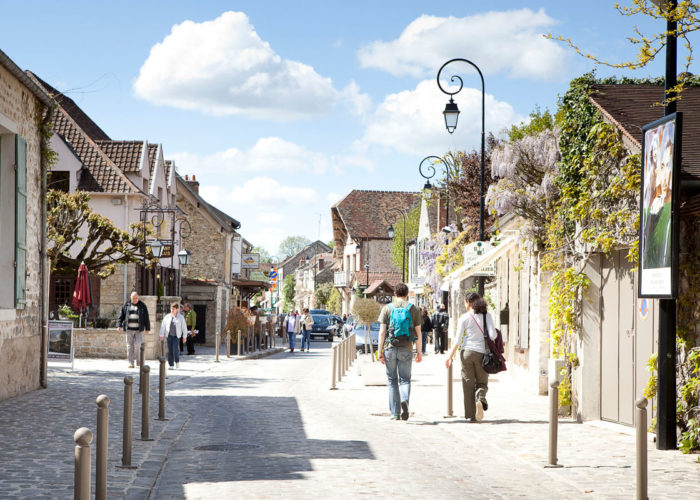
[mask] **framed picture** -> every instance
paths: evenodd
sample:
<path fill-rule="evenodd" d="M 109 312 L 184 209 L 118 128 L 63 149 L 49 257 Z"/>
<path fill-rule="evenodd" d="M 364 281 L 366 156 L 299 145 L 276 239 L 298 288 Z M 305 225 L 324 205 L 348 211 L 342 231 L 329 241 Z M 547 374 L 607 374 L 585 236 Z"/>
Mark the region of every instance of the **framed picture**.
<path fill-rule="evenodd" d="M 48 325 L 48 362 L 65 363 L 73 365 L 73 321 L 67 321 L 49 320 Z"/>
<path fill-rule="evenodd" d="M 639 287 L 638 294 L 640 298 L 677 298 L 679 223 L 678 212 L 681 151 L 681 137 L 682 117 L 681 113 L 674 113 L 643 127 L 642 150 L 642 167 L 640 208 L 639 259 Z"/>

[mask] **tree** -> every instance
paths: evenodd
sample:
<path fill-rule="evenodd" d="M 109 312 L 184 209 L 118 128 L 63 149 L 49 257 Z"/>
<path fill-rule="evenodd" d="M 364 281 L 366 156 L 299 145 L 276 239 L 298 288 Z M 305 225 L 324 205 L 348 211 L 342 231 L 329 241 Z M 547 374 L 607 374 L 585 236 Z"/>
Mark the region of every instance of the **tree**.
<path fill-rule="evenodd" d="M 294 307 L 295 289 L 296 282 L 295 281 L 294 275 L 290 274 L 291 275 L 286 276 L 282 288 L 282 294 L 284 302 L 284 309 L 286 313 Z"/>
<path fill-rule="evenodd" d="M 334 314 L 340 314 L 341 310 L 341 305 L 342 299 L 340 294 L 337 288 L 333 287 L 330 292 L 329 297 L 327 303 L 327 308 Z"/>
<path fill-rule="evenodd" d="M 285 259 L 294 255 L 312 242 L 304 236 L 298 235 L 296 236 L 289 236 L 284 239 L 280 244 L 278 252 L 280 258 Z"/>
<path fill-rule="evenodd" d="M 327 282 L 329 283 L 323 283 L 317 286 L 315 293 L 315 307 L 320 308 L 328 309 L 329 300 L 330 300 L 331 293 L 334 289 L 333 283 Z"/>
<path fill-rule="evenodd" d="M 276 262 L 277 258 L 269 253 L 265 248 L 261 247 L 254 247 L 250 253 L 256 253 L 260 255 L 260 263 L 271 263 Z"/>
<path fill-rule="evenodd" d="M 82 190 L 71 194 L 49 189 L 47 193 L 47 237 L 49 241 L 48 255 L 50 259 L 52 271 L 71 275 L 76 274 L 81 263 L 84 262 L 90 274 L 96 274 L 104 279 L 115 272 L 117 264 L 140 262 L 144 259 L 145 238 L 153 235 L 152 229 L 143 223 L 136 223 L 129 226 L 130 231 L 125 231 L 118 228 L 107 218 L 92 211 L 89 206 L 90 195 Z M 157 261 L 148 250 L 145 256 L 148 267 L 155 265 Z M 70 254 L 74 247 L 80 249 L 74 257 Z M 80 236 L 80 230 L 87 231 L 86 236 Z"/>
<path fill-rule="evenodd" d="M 393 225 L 394 229 L 394 235 L 391 252 L 393 262 L 400 270 L 403 262 L 406 267 L 408 267 L 408 254 L 407 250 L 404 246 L 404 241 L 407 242 L 417 237 L 418 233 L 420 217 L 420 205 L 415 205 L 408 213 L 406 219 L 406 227 L 404 228 L 404 221 L 403 217 L 399 217 Z M 404 260 L 402 262 L 402 251 Z M 404 230 L 406 234 L 404 239 Z"/>
<path fill-rule="evenodd" d="M 331 240 L 326 244 L 332 249 L 334 249 L 335 244 L 335 240 Z"/>

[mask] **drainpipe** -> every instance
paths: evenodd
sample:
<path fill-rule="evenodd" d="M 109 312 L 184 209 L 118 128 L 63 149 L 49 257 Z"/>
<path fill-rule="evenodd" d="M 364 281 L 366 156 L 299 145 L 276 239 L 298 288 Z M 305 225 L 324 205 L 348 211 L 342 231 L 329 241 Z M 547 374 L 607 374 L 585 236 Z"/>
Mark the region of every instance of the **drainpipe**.
<path fill-rule="evenodd" d="M 40 281 L 41 285 L 40 294 L 41 335 L 40 362 L 40 384 L 42 388 L 46 388 L 48 384 L 47 376 L 48 362 L 48 312 L 47 289 L 48 285 L 47 272 L 47 242 L 46 227 L 47 209 L 46 205 L 47 187 L 47 172 L 50 167 L 46 158 L 43 153 L 49 146 L 49 138 L 40 135 L 40 156 L 41 182 L 40 186 L 41 206 L 41 238 L 40 261 Z M 53 106 L 47 106 L 46 111 L 42 120 L 42 130 L 51 124 L 53 117 L 54 110 Z"/>

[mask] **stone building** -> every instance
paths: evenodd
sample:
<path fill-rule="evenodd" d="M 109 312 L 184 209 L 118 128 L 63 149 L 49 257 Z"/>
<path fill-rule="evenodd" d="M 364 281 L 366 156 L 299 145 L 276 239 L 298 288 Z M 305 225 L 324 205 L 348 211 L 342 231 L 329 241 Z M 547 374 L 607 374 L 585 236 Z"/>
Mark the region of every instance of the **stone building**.
<path fill-rule="evenodd" d="M 0 276 L 4 285 L 0 291 L 0 401 L 46 385 L 47 337 L 47 297 L 44 291 L 47 277 L 44 202 L 45 198 L 47 163 L 41 152 L 47 145 L 40 127 L 50 123 L 52 102 L 49 97 L 4 53 L 0 50 L 0 235 Z"/>
<path fill-rule="evenodd" d="M 350 314 L 357 288 L 367 289 L 384 281 L 393 287 L 402 280 L 402 270 L 393 263 L 391 255 L 392 241 L 388 236 L 389 223 L 386 219 L 387 211 L 400 210 L 408 214 L 420 200 L 420 193 L 383 191 L 354 190 L 331 207 L 334 241 L 334 256 L 341 261 L 334 275 L 334 283 L 342 298 L 342 314 Z"/>
<path fill-rule="evenodd" d="M 317 307 L 315 301 L 315 293 L 318 286 L 324 283 L 333 283 L 333 267 L 336 261 L 331 251 L 323 253 L 302 255 L 300 259 L 300 263 L 295 272 L 295 308 L 300 311 L 304 308 L 312 309 Z"/>
<path fill-rule="evenodd" d="M 278 284 L 276 292 L 277 298 L 275 302 L 275 306 L 278 313 L 283 313 L 284 302 L 281 298 L 283 285 L 286 277 L 290 275 L 294 275 L 301 264 L 302 257 L 312 257 L 315 255 L 320 255 L 332 252 L 332 249 L 326 244 L 319 240 L 316 240 L 303 248 L 293 255 L 280 262 L 277 266 L 278 280 Z"/>

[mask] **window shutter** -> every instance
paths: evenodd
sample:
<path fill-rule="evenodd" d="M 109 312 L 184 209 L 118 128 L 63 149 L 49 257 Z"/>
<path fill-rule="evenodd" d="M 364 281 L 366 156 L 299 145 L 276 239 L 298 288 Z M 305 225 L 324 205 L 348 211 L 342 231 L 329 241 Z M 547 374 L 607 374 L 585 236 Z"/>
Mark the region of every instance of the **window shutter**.
<path fill-rule="evenodd" d="M 15 309 L 24 309 L 26 302 L 26 220 L 27 200 L 26 177 L 26 141 L 18 135 L 15 135 L 15 193 Z"/>

